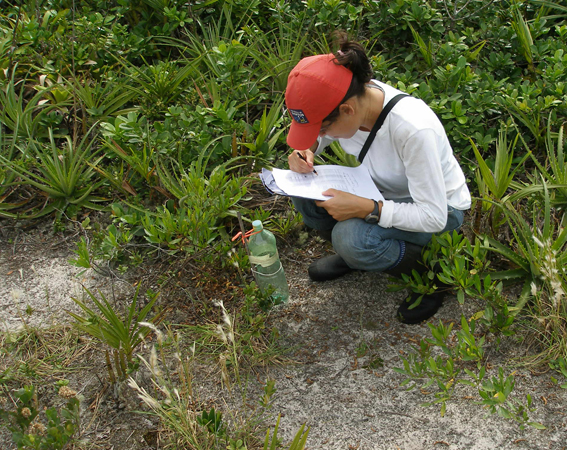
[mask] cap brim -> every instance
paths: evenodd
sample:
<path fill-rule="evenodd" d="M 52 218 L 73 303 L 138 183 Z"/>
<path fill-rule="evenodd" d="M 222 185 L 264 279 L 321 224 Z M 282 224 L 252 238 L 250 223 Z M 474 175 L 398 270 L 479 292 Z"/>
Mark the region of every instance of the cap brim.
<path fill-rule="evenodd" d="M 305 150 L 310 148 L 316 141 L 321 128 L 322 123 L 304 124 L 299 124 L 294 121 L 293 120 L 287 137 L 287 144 L 292 148 L 296 150 Z"/>

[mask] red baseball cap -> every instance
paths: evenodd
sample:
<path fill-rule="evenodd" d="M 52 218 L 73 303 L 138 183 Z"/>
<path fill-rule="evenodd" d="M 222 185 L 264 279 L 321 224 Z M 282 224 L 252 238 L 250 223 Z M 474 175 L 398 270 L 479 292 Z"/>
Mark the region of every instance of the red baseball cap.
<path fill-rule="evenodd" d="M 350 70 L 341 65 L 336 65 L 334 54 L 324 54 L 303 58 L 289 74 L 286 92 L 286 105 L 291 116 L 292 122 L 287 138 L 288 146 L 298 150 L 304 150 L 309 148 L 316 142 L 323 121 L 342 101 L 350 86 L 353 74 Z"/>

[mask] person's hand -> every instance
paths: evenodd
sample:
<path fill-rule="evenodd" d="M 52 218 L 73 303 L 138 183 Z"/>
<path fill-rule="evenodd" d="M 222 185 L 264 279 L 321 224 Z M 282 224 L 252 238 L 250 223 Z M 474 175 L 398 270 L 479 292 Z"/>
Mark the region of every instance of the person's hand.
<path fill-rule="evenodd" d="M 302 173 L 309 173 L 313 172 L 314 155 L 312 151 L 308 149 L 309 150 L 294 150 L 288 157 L 288 161 L 290 169 L 295 172 Z M 301 157 L 297 155 L 303 155 Z"/>
<path fill-rule="evenodd" d="M 352 218 L 359 218 L 364 219 L 368 214 L 372 212 L 374 208 L 374 204 L 373 200 L 361 197 L 342 191 L 334 189 L 329 189 L 322 193 L 323 195 L 333 197 L 325 201 L 316 201 L 317 206 L 323 207 L 336 221 L 343 221 Z"/>

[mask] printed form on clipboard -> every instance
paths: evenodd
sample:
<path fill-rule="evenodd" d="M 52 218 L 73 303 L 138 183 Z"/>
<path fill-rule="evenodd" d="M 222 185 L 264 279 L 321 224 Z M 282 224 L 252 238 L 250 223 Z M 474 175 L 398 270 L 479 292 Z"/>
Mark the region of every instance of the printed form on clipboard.
<path fill-rule="evenodd" d="M 355 167 L 348 167 L 333 165 L 324 166 L 315 166 L 318 175 L 311 173 L 304 174 L 291 171 L 278 169 L 269 170 L 263 169 L 260 177 L 269 193 L 287 196 L 306 198 L 316 200 L 327 200 L 332 197 L 321 195 L 325 190 L 332 188 L 363 197 L 383 202 L 384 198 L 372 180 L 367 168 L 362 165 Z"/>

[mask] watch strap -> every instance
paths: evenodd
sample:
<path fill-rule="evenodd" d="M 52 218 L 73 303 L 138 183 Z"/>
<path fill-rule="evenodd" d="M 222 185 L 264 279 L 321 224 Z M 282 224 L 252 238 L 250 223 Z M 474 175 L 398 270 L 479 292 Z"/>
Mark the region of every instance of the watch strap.
<path fill-rule="evenodd" d="M 374 201 L 374 207 L 373 211 L 366 216 L 365 219 L 366 222 L 378 223 L 380 219 L 380 209 L 379 204 L 376 200 L 372 200 Z M 373 220 L 368 220 L 371 219 Z"/>

